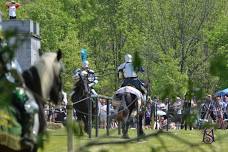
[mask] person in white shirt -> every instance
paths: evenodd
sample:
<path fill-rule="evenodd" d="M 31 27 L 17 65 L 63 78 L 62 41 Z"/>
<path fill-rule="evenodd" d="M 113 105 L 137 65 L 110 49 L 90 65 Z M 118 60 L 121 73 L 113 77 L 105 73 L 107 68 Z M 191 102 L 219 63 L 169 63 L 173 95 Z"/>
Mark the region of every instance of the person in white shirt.
<path fill-rule="evenodd" d="M 104 129 L 106 128 L 107 123 L 106 119 L 107 121 L 107 105 L 105 99 L 100 99 L 101 106 L 100 107 L 100 116 L 99 114 L 100 118 L 100 127 Z"/>
<path fill-rule="evenodd" d="M 9 15 L 9 19 L 16 19 L 16 10 L 22 5 L 19 3 L 14 2 L 16 1 L 10 1 L 12 2 L 7 2 L 6 5 L 8 7 Z"/>

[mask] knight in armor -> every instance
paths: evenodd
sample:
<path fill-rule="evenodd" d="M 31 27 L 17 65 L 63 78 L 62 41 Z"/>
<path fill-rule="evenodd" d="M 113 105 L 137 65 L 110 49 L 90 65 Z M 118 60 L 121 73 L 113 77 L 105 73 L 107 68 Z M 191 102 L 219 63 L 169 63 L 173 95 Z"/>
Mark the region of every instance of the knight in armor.
<path fill-rule="evenodd" d="M 126 54 L 125 57 L 125 62 L 121 64 L 118 68 L 118 75 L 119 79 L 123 79 L 123 83 L 122 83 L 121 87 L 128 86 L 132 86 L 139 90 L 143 95 L 144 97 L 144 101 L 146 101 L 146 96 L 147 92 L 146 88 L 145 88 L 143 83 L 139 80 L 137 75 L 135 71 L 134 70 L 133 64 L 132 61 L 132 56 L 130 54 Z"/>
<path fill-rule="evenodd" d="M 14 59 L 14 52 L 11 48 L 4 44 L 4 42 L 1 38 L 0 51 L 0 82 L 1 102 L 0 100 L 1 106 L 0 111 L 8 108 L 7 114 L 17 119 L 10 125 L 5 127 L 12 127 L 12 130 L 17 130 L 17 134 L 11 133 L 17 136 L 21 136 L 21 143 L 26 146 L 30 148 L 37 142 L 37 137 L 39 125 L 39 121 L 38 114 L 39 108 L 31 92 L 27 90 L 23 82 L 23 79 L 21 75 L 21 69 L 16 59 Z"/>
<path fill-rule="evenodd" d="M 87 72 L 87 76 L 89 80 L 88 87 L 89 85 L 92 95 L 96 96 L 97 94 L 95 90 L 94 91 L 93 86 L 98 83 L 97 76 L 96 76 L 94 71 L 93 70 L 89 68 L 89 62 L 87 61 L 83 62 L 82 65 L 83 65 L 81 70 L 83 71 L 81 72 Z"/>
<path fill-rule="evenodd" d="M 90 88 L 91 94 L 91 95 L 96 96 L 97 96 L 97 94 L 93 87 L 94 86 L 98 83 L 97 76 L 96 76 L 94 71 L 93 70 L 89 68 L 89 63 L 87 59 L 87 53 L 86 49 L 82 48 L 84 49 L 81 49 L 81 55 L 82 63 L 82 67 L 81 69 L 77 69 L 75 70 L 73 75 L 74 79 L 80 77 L 80 76 L 82 77 L 86 77 L 88 81 L 88 87 Z"/>

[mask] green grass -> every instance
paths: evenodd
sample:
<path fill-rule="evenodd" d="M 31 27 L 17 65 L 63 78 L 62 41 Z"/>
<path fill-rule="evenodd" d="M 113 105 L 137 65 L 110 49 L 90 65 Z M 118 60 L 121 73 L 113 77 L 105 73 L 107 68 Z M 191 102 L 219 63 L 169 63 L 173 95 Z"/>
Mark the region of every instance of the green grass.
<path fill-rule="evenodd" d="M 203 136 L 202 131 L 197 130 L 189 131 L 179 130 L 174 131 L 166 132 L 160 134 L 156 136 L 151 137 L 144 140 L 140 140 L 139 142 L 135 141 L 125 144 L 110 145 L 92 146 L 88 148 L 88 151 L 95 152 L 120 152 L 124 151 L 131 152 L 148 152 L 159 151 L 180 152 L 193 152 L 191 151 L 197 152 L 203 151 L 207 152 L 209 151 L 220 152 L 224 152 L 228 151 L 228 130 L 215 130 L 215 142 L 212 144 L 206 144 L 202 143 L 202 138 Z M 49 130 L 49 136 L 50 136 L 48 141 L 46 141 L 44 149 L 38 152 L 67 152 L 67 138 L 65 129 L 59 129 L 57 130 Z M 103 142 L 116 141 L 120 141 L 118 140 L 124 141 L 124 139 L 121 139 L 119 135 L 117 134 L 117 130 L 112 130 L 109 137 L 105 137 L 105 130 L 99 130 L 100 137 L 96 138 L 89 139 L 86 135 L 80 138 L 74 137 L 74 150 L 85 144 L 92 141 L 99 142 L 97 141 Z M 131 130 L 130 128 L 129 133 L 130 137 L 132 138 L 136 137 L 136 130 Z M 155 133 L 155 130 L 145 130 L 146 134 Z"/>

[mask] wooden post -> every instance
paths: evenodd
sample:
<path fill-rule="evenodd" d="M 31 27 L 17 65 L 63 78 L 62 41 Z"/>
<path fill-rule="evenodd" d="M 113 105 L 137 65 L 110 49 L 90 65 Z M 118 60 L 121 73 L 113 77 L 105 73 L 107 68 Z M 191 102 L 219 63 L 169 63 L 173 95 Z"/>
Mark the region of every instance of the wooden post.
<path fill-rule="evenodd" d="M 89 101 L 89 105 L 88 110 L 89 114 L 88 112 L 88 127 L 89 131 L 88 129 L 89 134 L 89 138 L 93 137 L 92 136 L 92 101 L 90 97 Z"/>
<path fill-rule="evenodd" d="M 71 101 L 72 100 L 68 100 L 67 107 L 67 151 L 70 152 L 74 152 L 73 145 L 73 130 L 72 126 L 73 122 L 73 105 Z"/>
<path fill-rule="evenodd" d="M 166 130 L 168 131 L 169 127 L 169 100 L 168 98 L 168 102 L 167 105 L 168 103 L 167 108 L 167 126 Z"/>
<path fill-rule="evenodd" d="M 140 108 L 138 102 L 137 103 L 137 140 L 139 143 L 139 113 L 140 109 L 138 108 Z"/>
<path fill-rule="evenodd" d="M 155 129 L 158 129 L 157 126 L 158 128 L 157 119 L 158 121 L 157 116 L 157 103 L 155 103 L 155 121 L 156 125 L 155 123 Z"/>
<path fill-rule="evenodd" d="M 109 114 L 110 108 L 109 103 L 109 99 L 107 99 L 107 111 L 106 109 L 107 114 L 106 123 L 107 121 L 106 128 L 106 135 L 109 136 L 109 128 L 110 124 L 109 119 Z"/>
<path fill-rule="evenodd" d="M 97 134 L 94 136 L 98 137 L 99 124 L 99 120 L 98 111 L 99 110 L 98 103 L 98 98 L 95 98 L 96 102 L 96 130 L 95 134 Z"/>

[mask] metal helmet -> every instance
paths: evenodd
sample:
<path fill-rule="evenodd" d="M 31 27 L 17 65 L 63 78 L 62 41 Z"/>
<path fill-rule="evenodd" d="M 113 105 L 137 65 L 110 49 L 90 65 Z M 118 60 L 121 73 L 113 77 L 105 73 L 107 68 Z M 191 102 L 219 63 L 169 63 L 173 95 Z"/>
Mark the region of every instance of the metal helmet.
<path fill-rule="evenodd" d="M 125 57 L 125 62 L 132 62 L 132 55 L 128 54 L 126 54 Z"/>
<path fill-rule="evenodd" d="M 89 62 L 87 60 L 83 62 L 82 63 L 83 68 L 88 68 L 89 66 Z"/>

